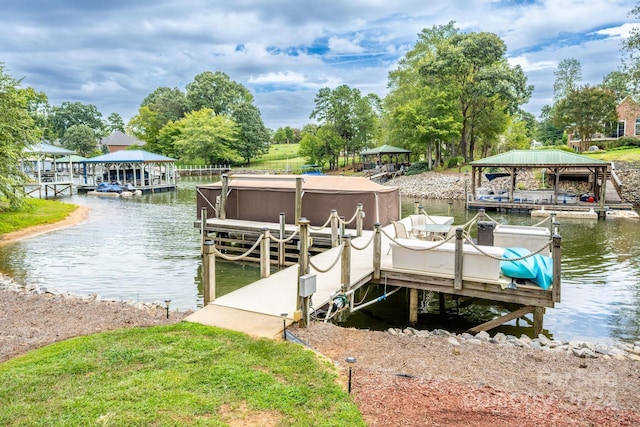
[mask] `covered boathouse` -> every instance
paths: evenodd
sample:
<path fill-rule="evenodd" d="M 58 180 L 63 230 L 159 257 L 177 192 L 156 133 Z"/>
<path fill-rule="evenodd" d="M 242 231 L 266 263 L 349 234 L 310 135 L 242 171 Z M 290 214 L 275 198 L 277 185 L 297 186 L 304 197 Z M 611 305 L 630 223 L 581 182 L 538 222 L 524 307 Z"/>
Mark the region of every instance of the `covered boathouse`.
<path fill-rule="evenodd" d="M 75 152 L 62 147 L 43 142 L 39 142 L 28 147 L 24 150 L 21 161 L 21 171 L 26 175 L 27 179 L 24 186 L 25 194 L 32 197 L 49 198 L 49 196 L 56 197 L 73 193 L 74 181 L 72 158 Z"/>
<path fill-rule="evenodd" d="M 610 163 L 582 155 L 561 150 L 515 150 L 471 162 L 472 171 L 471 178 L 471 190 L 467 197 L 467 205 L 468 209 L 525 210 L 541 209 L 584 211 L 595 210 L 599 216 L 604 215 L 607 204 L 615 203 L 623 208 L 613 182 L 616 178 Z M 517 172 L 524 169 L 541 169 L 551 189 L 542 188 L 535 190 L 518 190 L 517 185 Z M 563 193 L 559 184 L 561 177 L 586 180 L 590 186 L 590 200 L 580 202 L 580 195 Z M 508 186 L 498 191 L 493 190 L 489 191 L 483 185 L 497 176 L 510 177 Z M 483 172 L 487 179 L 483 181 Z"/>
<path fill-rule="evenodd" d="M 177 186 L 177 174 L 175 164 L 176 159 L 142 150 L 121 150 L 107 154 L 83 160 L 82 164 L 86 165 L 82 179 L 83 184 L 78 187 L 78 192 L 84 192 L 93 191 L 101 182 L 112 183 L 129 184 L 144 193 L 151 193 L 175 190 Z"/>

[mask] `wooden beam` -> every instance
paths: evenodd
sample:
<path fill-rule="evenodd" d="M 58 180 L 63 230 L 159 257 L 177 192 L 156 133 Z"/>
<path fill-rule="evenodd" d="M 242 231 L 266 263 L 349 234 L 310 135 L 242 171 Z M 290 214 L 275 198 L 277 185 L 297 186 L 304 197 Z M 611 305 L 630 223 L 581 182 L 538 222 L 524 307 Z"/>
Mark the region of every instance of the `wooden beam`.
<path fill-rule="evenodd" d="M 533 312 L 538 307 L 530 306 L 525 306 L 521 308 L 514 311 L 503 316 L 484 323 L 468 330 L 471 333 L 475 333 L 483 331 L 487 331 L 499 326 L 509 321 L 514 319 L 519 318 L 525 315 Z"/>

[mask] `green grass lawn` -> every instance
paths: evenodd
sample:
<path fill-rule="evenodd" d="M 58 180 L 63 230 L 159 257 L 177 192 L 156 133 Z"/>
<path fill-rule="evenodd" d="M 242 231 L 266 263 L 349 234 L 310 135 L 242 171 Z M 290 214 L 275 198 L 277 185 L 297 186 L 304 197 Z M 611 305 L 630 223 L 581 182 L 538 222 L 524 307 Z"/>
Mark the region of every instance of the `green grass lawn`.
<path fill-rule="evenodd" d="M 70 213 L 78 207 L 75 205 L 49 200 L 31 198 L 26 200 L 24 205 L 19 211 L 0 211 L 0 235 L 32 226 L 45 224 L 54 223 L 63 219 Z"/>
<path fill-rule="evenodd" d="M 146 328 L 125 329 L 77 338 L 54 344 L 0 364 L 0 425 L 7 426 L 142 426 L 227 425 L 239 417 L 247 425 L 316 426 L 365 426 L 364 421 L 349 395 L 339 383 L 338 374 L 333 366 L 310 351 L 296 344 L 262 339 L 254 339 L 242 334 L 186 322 L 174 325 Z"/>
<path fill-rule="evenodd" d="M 630 149 L 612 150 L 608 151 L 583 153 L 584 154 L 589 156 L 589 157 L 609 162 L 612 161 L 637 162 L 640 162 L 640 148 L 628 148 Z"/>

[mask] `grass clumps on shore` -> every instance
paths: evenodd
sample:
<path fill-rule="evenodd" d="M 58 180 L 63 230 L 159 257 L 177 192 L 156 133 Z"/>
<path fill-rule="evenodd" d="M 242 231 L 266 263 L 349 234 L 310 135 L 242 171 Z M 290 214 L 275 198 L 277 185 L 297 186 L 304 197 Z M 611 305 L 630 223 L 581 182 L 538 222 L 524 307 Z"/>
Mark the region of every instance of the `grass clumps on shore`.
<path fill-rule="evenodd" d="M 0 235 L 33 226 L 54 223 L 64 219 L 78 207 L 76 205 L 49 200 L 37 199 L 26 199 L 24 204 L 19 210 L 13 211 L 8 210 L 4 211 L 0 209 Z"/>
<path fill-rule="evenodd" d="M 357 408 L 339 382 L 334 367 L 299 345 L 249 337 L 242 334 L 186 322 L 173 325 L 149 328 L 131 328 L 77 338 L 54 344 L 0 364 L 0 425 L 8 426 L 29 425 L 66 426 L 105 425 L 229 425 L 241 421 L 246 425 L 325 426 L 363 426 L 364 422 Z"/>

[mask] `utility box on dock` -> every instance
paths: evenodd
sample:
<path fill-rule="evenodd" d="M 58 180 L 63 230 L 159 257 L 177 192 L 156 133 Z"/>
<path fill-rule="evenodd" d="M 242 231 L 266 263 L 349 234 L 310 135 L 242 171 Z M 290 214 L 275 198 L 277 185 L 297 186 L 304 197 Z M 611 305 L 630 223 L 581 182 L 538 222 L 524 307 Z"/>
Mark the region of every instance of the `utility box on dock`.
<path fill-rule="evenodd" d="M 316 274 L 307 274 L 299 277 L 299 297 L 309 297 L 313 295 L 316 291 Z"/>
<path fill-rule="evenodd" d="M 477 245 L 494 246 L 494 228 L 495 226 L 493 222 L 489 221 L 478 221 L 477 226 Z"/>

